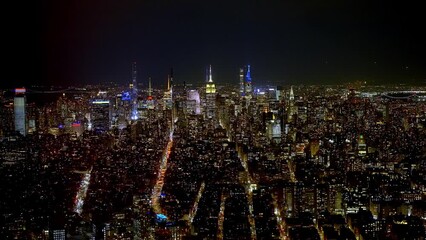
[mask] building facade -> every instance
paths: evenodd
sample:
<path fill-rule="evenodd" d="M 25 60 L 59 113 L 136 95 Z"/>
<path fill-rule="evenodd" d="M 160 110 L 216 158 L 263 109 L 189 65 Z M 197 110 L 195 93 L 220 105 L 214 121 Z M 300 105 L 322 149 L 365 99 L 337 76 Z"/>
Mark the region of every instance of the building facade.
<path fill-rule="evenodd" d="M 213 83 L 212 74 L 212 70 L 210 65 L 209 69 L 208 80 L 206 84 L 206 103 L 205 112 L 206 118 L 208 118 L 210 119 L 215 117 L 215 111 L 216 105 L 215 107 L 216 95 L 216 87 L 214 81 Z"/>
<path fill-rule="evenodd" d="M 14 105 L 14 115 L 15 131 L 16 131 L 25 136 L 27 134 L 27 130 L 26 111 L 26 98 L 25 94 L 26 90 L 23 88 L 19 88 L 15 90 Z"/>

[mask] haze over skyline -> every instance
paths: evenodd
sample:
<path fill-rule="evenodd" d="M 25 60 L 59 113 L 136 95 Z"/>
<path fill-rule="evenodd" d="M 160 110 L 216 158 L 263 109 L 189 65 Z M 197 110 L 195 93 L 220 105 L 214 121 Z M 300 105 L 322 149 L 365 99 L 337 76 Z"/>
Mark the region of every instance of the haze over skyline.
<path fill-rule="evenodd" d="M 1 17 L 5 40 L 2 48 L 4 62 L 1 77 L 1 87 L 14 87 L 24 85 L 75 85 L 114 82 L 125 84 L 131 81 L 131 61 L 138 62 L 139 82 L 147 83 L 147 76 L 152 75 L 155 86 L 164 85 L 170 67 L 174 68 L 176 82 L 200 83 L 204 81 L 204 68 L 211 63 L 215 80 L 219 83 L 238 83 L 238 67 L 251 63 L 254 83 L 266 83 L 287 84 L 304 83 L 329 84 L 360 80 L 372 81 L 376 83 L 401 82 L 424 83 L 426 78 L 424 37 L 422 33 L 421 8 L 414 3 L 401 5 L 384 1 L 176 1 L 106 1 L 38 1 L 30 4 L 8 3 L 4 10 L 8 13 Z"/>

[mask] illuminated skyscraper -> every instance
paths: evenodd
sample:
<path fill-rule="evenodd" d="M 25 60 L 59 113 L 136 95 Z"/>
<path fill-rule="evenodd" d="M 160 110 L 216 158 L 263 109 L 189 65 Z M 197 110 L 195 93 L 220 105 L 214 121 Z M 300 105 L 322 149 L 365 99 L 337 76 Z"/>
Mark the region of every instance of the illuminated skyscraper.
<path fill-rule="evenodd" d="M 206 110 L 205 108 L 207 118 L 214 118 L 215 116 L 215 107 L 216 93 L 216 89 L 214 81 L 213 83 L 211 66 L 210 64 L 209 69 L 208 80 L 206 84 Z"/>
<path fill-rule="evenodd" d="M 26 98 L 25 94 L 26 90 L 25 88 L 18 88 L 15 90 L 14 105 L 14 114 L 15 130 L 25 136 L 27 132 L 26 110 Z"/>
<path fill-rule="evenodd" d="M 293 87 L 291 86 L 290 92 L 289 95 L 287 104 L 288 118 L 288 122 L 291 122 L 293 118 L 294 113 L 295 114 L 294 97 Z"/>
<path fill-rule="evenodd" d="M 91 106 L 91 128 L 96 131 L 108 131 L 110 127 L 110 117 L 111 113 L 110 108 L 110 100 L 97 99 L 92 101 Z"/>
<path fill-rule="evenodd" d="M 151 77 L 149 77 L 149 86 L 148 90 L 147 103 L 147 108 L 150 109 L 154 109 L 155 105 L 154 106 L 154 101 L 152 95 L 152 84 Z"/>
<path fill-rule="evenodd" d="M 169 82 L 170 94 L 173 102 L 173 90 L 174 82 L 173 84 L 174 77 L 173 72 L 173 68 L 171 68 L 170 71 L 170 84 Z"/>
<path fill-rule="evenodd" d="M 245 96 L 245 85 L 244 72 L 244 68 L 240 68 L 240 75 L 239 73 L 240 81 L 240 96 L 243 97 Z"/>
<path fill-rule="evenodd" d="M 294 101 L 294 96 L 293 87 L 291 86 L 289 97 L 289 101 L 292 102 Z"/>
<path fill-rule="evenodd" d="M 252 80 L 251 76 L 250 65 L 247 65 L 246 69 L 245 78 L 245 95 L 247 96 L 251 96 L 253 92 L 252 87 Z"/>
<path fill-rule="evenodd" d="M 173 105 L 172 102 L 172 84 L 171 86 L 172 79 L 171 81 L 172 77 L 169 75 L 168 74 L 167 84 L 167 88 L 165 92 L 164 90 L 163 101 L 163 110 L 171 110 Z"/>
<path fill-rule="evenodd" d="M 131 119 L 133 120 L 137 120 L 138 116 L 138 98 L 137 79 L 137 69 L 136 62 L 133 62 L 132 67 L 132 110 Z"/>
<path fill-rule="evenodd" d="M 52 231 L 52 236 L 53 238 L 50 239 L 57 240 L 65 240 L 66 238 L 66 233 L 65 229 L 56 229 Z"/>
<path fill-rule="evenodd" d="M 165 116 L 167 116 L 168 119 L 170 119 L 169 124 L 169 126 L 171 131 L 174 127 L 174 119 L 176 115 L 173 101 L 173 70 L 172 68 L 169 76 L 168 74 L 167 89 L 168 90 L 164 91 L 163 102 L 163 108 Z"/>
<path fill-rule="evenodd" d="M 245 67 L 240 68 L 240 75 L 239 73 L 240 81 L 240 95 L 245 101 L 247 107 L 253 95 L 252 81 L 251 74 L 250 65 L 243 66 Z"/>
<path fill-rule="evenodd" d="M 188 91 L 187 104 L 186 103 L 188 113 L 191 114 L 200 114 L 200 96 L 198 91 L 193 89 Z"/>
<path fill-rule="evenodd" d="M 362 134 L 361 134 L 358 139 L 357 141 L 358 147 L 358 155 L 361 156 L 365 156 L 367 153 L 367 149 L 365 140 Z"/>

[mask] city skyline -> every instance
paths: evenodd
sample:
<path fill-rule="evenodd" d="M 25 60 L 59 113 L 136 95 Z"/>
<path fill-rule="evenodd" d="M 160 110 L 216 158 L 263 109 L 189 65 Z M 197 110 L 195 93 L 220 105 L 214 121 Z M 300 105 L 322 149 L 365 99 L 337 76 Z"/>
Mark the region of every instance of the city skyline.
<path fill-rule="evenodd" d="M 225 1 L 221 0 L 117 0 L 68 1 L 40 0 L 29 3 L 6 2 L 1 19 L 3 37 L 0 85 L 0 238 L 54 240 L 79 239 L 104 240 L 199 240 L 203 239 L 232 240 L 315 240 L 334 239 L 357 240 L 405 239 L 424 240 L 426 235 L 426 57 L 426 37 L 423 33 L 423 9 L 416 3 L 362 0 L 272 0 L 268 1 L 246 0 Z"/>
<path fill-rule="evenodd" d="M 203 81 L 203 68 L 211 63 L 215 68 L 217 83 L 238 83 L 238 71 L 240 66 L 250 64 L 253 68 L 253 77 L 258 83 L 287 84 L 334 84 L 362 80 L 376 84 L 392 82 L 425 83 L 424 38 L 419 30 L 421 26 L 420 8 L 415 5 L 400 5 L 379 1 L 372 3 L 367 1 L 347 2 L 331 1 L 325 4 L 318 1 L 273 1 L 268 3 L 235 1 L 229 3 L 222 1 L 199 3 L 194 1 L 154 2 L 122 1 L 118 2 L 108 1 L 85 3 L 77 1 L 66 2 L 42 1 L 22 6 L 12 3 L 7 5 L 10 14 L 5 16 L 6 43 L 4 48 L 6 63 L 1 79 L 1 87 L 14 87 L 32 84 L 47 85 L 79 85 L 112 82 L 124 84 L 131 80 L 131 62 L 138 62 L 139 79 L 145 80 L 152 76 L 154 86 L 163 82 L 168 68 L 174 67 L 176 82 L 198 83 Z M 17 21 L 10 25 L 10 15 Z"/>
<path fill-rule="evenodd" d="M 12 96 L 0 91 L 0 189 L 4 194 L 0 201 L 4 218 L 0 219 L 0 235 L 6 239 L 52 239 L 57 240 L 90 238 L 106 240 L 177 239 L 316 239 L 424 239 L 426 222 L 426 161 L 424 155 L 426 143 L 426 86 L 369 86 L 362 83 L 354 89 L 347 86 L 271 86 L 253 89 L 252 69 L 248 64 L 240 69 L 240 85 L 215 86 L 215 67 L 209 66 L 204 87 L 173 85 L 174 71 L 170 71 L 167 89 L 146 89 L 107 85 L 63 90 L 35 91 L 17 88 Z M 33 104 L 30 98 L 49 98 L 41 104 Z"/>

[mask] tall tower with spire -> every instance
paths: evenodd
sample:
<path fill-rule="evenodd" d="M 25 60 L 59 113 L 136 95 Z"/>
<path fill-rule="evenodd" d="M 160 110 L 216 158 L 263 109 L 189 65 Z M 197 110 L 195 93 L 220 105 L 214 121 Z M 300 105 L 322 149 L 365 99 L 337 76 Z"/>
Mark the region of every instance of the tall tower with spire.
<path fill-rule="evenodd" d="M 152 100 L 152 80 L 150 75 L 149 77 L 148 92 L 148 97 L 147 95 L 148 100 Z"/>
<path fill-rule="evenodd" d="M 138 110 L 137 112 L 138 104 L 138 98 L 137 79 L 137 67 L 136 62 L 133 62 L 132 67 L 132 85 L 131 83 L 132 89 L 132 108 L 131 119 L 133 120 L 137 120 L 138 118 Z"/>
<path fill-rule="evenodd" d="M 147 108 L 150 109 L 154 109 L 155 105 L 154 107 L 154 102 L 152 94 L 152 80 L 150 76 L 149 78 L 148 90 L 147 103 Z"/>
<path fill-rule="evenodd" d="M 253 95 L 253 88 L 251 82 L 251 76 L 250 65 L 246 65 L 240 68 L 240 96 L 246 100 L 250 101 L 250 100 Z"/>
<path fill-rule="evenodd" d="M 173 101 L 173 91 L 174 83 L 173 81 L 174 77 L 173 68 L 171 68 L 170 71 L 168 86 L 168 87 L 170 94 L 171 101 Z"/>
<path fill-rule="evenodd" d="M 293 86 L 291 86 L 288 99 L 288 122 L 291 122 L 293 118 L 293 116 L 295 113 L 294 99 L 294 95 Z"/>
<path fill-rule="evenodd" d="M 205 107 L 206 117 L 209 118 L 214 118 L 215 116 L 215 107 L 216 93 L 216 89 L 214 81 L 213 83 L 212 73 L 212 69 L 210 64 L 208 72 L 208 77 L 206 85 L 206 109 Z"/>
<path fill-rule="evenodd" d="M 173 69 L 171 69 L 169 76 L 168 74 L 167 83 L 167 88 L 164 92 L 163 101 L 163 108 L 164 112 L 169 119 L 170 119 L 169 124 L 170 130 L 171 132 L 174 127 L 174 122 L 175 110 L 173 104 Z"/>
<path fill-rule="evenodd" d="M 246 108 L 250 103 L 250 101 L 253 96 L 252 80 L 251 75 L 250 65 L 246 65 L 241 68 L 240 69 L 240 93 L 243 103 L 243 104 Z"/>
<path fill-rule="evenodd" d="M 290 102 L 294 102 L 294 93 L 292 85 L 290 91 L 289 96 L 289 100 Z"/>
<path fill-rule="evenodd" d="M 245 76 L 245 83 L 244 81 L 245 87 L 245 95 L 247 96 L 251 96 L 253 92 L 252 87 L 252 81 L 251 74 L 250 65 L 247 65 L 247 68 Z"/>
<path fill-rule="evenodd" d="M 245 96 L 245 84 L 244 73 L 244 69 L 242 66 L 240 69 L 239 79 L 240 77 L 240 96 L 243 97 Z"/>
<path fill-rule="evenodd" d="M 163 110 L 168 110 L 172 109 L 172 83 L 172 79 L 171 75 L 168 75 L 167 84 L 167 88 L 164 92 L 163 99 Z"/>

